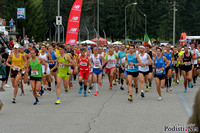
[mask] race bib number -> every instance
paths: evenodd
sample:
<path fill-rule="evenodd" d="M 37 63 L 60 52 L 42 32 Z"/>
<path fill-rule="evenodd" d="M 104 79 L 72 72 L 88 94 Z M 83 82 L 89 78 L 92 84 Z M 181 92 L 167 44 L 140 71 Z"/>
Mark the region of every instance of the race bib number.
<path fill-rule="evenodd" d="M 191 65 L 191 62 L 187 62 L 186 61 L 185 66 L 187 66 Z"/>
<path fill-rule="evenodd" d="M 31 70 L 31 75 L 38 75 L 38 70 Z"/>
<path fill-rule="evenodd" d="M 128 69 L 134 69 L 134 66 L 132 65 L 128 65 Z"/>
<path fill-rule="evenodd" d="M 157 68 L 156 71 L 156 72 L 161 74 L 162 72 L 163 74 L 163 70 L 161 68 Z"/>
<path fill-rule="evenodd" d="M 178 61 L 174 60 L 174 63 L 177 64 L 177 62 Z"/>
<path fill-rule="evenodd" d="M 20 71 L 20 66 L 14 66 L 13 70 L 16 71 Z"/>
<path fill-rule="evenodd" d="M 25 74 L 25 71 L 22 71 L 22 74 Z"/>
<path fill-rule="evenodd" d="M 141 68 L 145 68 L 147 66 L 141 66 Z"/>
<path fill-rule="evenodd" d="M 59 67 L 62 68 L 66 67 L 65 66 L 63 63 L 59 63 Z"/>
<path fill-rule="evenodd" d="M 83 62 L 81 62 L 80 65 L 83 66 L 87 66 L 87 63 Z"/>
<path fill-rule="evenodd" d="M 109 63 L 108 61 L 108 65 L 114 65 L 114 61 L 110 61 Z"/>
<path fill-rule="evenodd" d="M 95 68 L 96 67 L 100 67 L 100 63 L 98 62 L 96 63 L 94 63 Z"/>

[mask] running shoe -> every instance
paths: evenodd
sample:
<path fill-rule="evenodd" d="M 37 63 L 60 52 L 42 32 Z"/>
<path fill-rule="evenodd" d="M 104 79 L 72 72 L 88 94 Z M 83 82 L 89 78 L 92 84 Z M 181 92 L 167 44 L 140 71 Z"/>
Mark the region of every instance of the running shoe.
<path fill-rule="evenodd" d="M 115 81 L 114 79 L 112 83 L 113 83 L 114 85 Z"/>
<path fill-rule="evenodd" d="M 112 90 L 112 86 L 111 84 L 109 89 Z"/>
<path fill-rule="evenodd" d="M 24 91 L 22 91 L 20 95 L 21 96 L 25 96 Z"/>
<path fill-rule="evenodd" d="M 91 93 L 91 89 L 90 90 L 89 88 L 88 93 Z"/>
<path fill-rule="evenodd" d="M 51 87 L 48 87 L 47 90 L 50 91 L 51 91 Z"/>
<path fill-rule="evenodd" d="M 98 84 L 101 86 L 102 86 L 102 83 Z"/>
<path fill-rule="evenodd" d="M 6 84 L 5 87 L 7 88 L 11 88 L 9 87 L 11 86 Z"/>
<path fill-rule="evenodd" d="M 149 90 L 149 86 L 146 86 L 146 92 L 150 91 Z"/>
<path fill-rule="evenodd" d="M 97 90 L 96 93 L 95 92 L 94 96 L 97 96 L 99 92 Z"/>
<path fill-rule="evenodd" d="M 94 85 L 92 83 L 91 85 L 91 89 L 93 89 Z"/>
<path fill-rule="evenodd" d="M 145 97 L 144 94 L 144 92 L 141 92 L 141 96 L 142 98 Z"/>
<path fill-rule="evenodd" d="M 84 97 L 87 97 L 87 92 L 85 90 L 84 95 Z"/>
<path fill-rule="evenodd" d="M 30 88 L 30 92 L 32 92 L 32 88 Z"/>
<path fill-rule="evenodd" d="M 193 83 L 194 86 L 196 86 L 196 83 Z"/>
<path fill-rule="evenodd" d="M 1 88 L 0 87 L 0 91 L 5 91 L 5 89 Z"/>
<path fill-rule="evenodd" d="M 172 91 L 172 89 L 173 88 L 169 87 L 169 90 Z"/>
<path fill-rule="evenodd" d="M 45 90 L 41 89 L 39 94 L 41 95 L 39 96 L 43 96 L 44 92 L 44 91 Z"/>
<path fill-rule="evenodd" d="M 82 92 L 83 88 L 81 86 L 78 92 L 80 95 Z"/>
<path fill-rule="evenodd" d="M 0 101 L 0 112 L 3 106 L 3 102 Z"/>
<path fill-rule="evenodd" d="M 180 83 L 182 80 L 183 79 L 179 79 Z"/>
<path fill-rule="evenodd" d="M 32 104 L 34 105 L 38 105 L 39 104 L 39 100 L 37 100 Z"/>
<path fill-rule="evenodd" d="M 193 84 L 191 84 L 191 88 L 193 88 Z"/>
<path fill-rule="evenodd" d="M 160 97 L 159 96 L 158 101 L 161 101 L 162 99 L 162 97 Z"/>
<path fill-rule="evenodd" d="M 65 92 L 68 92 L 69 91 L 69 87 L 65 89 Z"/>
<path fill-rule="evenodd" d="M 60 99 L 57 99 L 55 103 L 57 105 L 61 103 Z"/>
<path fill-rule="evenodd" d="M 138 88 L 135 88 L 135 93 L 138 94 Z"/>
<path fill-rule="evenodd" d="M 192 83 L 188 82 L 188 87 L 191 88 L 191 84 Z"/>
<path fill-rule="evenodd" d="M 121 86 L 120 89 L 123 90 L 125 89 Z"/>
<path fill-rule="evenodd" d="M 16 102 L 16 100 L 17 99 L 13 98 L 12 103 L 15 104 Z"/>
<path fill-rule="evenodd" d="M 168 87 L 166 87 L 166 92 L 168 92 Z"/>
<path fill-rule="evenodd" d="M 70 82 L 70 88 L 74 87 L 73 86 L 72 82 L 71 84 Z"/>
<path fill-rule="evenodd" d="M 187 89 L 185 89 L 184 92 L 185 94 L 187 91 Z"/>
<path fill-rule="evenodd" d="M 76 80 L 74 80 L 74 84 L 76 84 Z"/>
<path fill-rule="evenodd" d="M 132 102 L 133 100 L 133 98 L 129 96 L 128 101 Z"/>

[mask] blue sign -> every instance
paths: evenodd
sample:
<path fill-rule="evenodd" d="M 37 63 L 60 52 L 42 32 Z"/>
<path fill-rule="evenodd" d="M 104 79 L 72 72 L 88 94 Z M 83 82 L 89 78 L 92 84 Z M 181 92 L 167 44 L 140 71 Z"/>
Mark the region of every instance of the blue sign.
<path fill-rule="evenodd" d="M 17 19 L 26 19 L 26 9 L 24 8 L 17 8 Z"/>

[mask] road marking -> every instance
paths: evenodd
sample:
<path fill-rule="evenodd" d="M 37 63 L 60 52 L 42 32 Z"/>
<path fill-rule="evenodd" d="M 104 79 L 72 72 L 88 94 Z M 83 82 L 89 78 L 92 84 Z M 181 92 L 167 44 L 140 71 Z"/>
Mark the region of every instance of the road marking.
<path fill-rule="evenodd" d="M 187 103 L 184 98 L 184 97 L 181 93 L 180 89 L 177 87 L 176 88 L 176 92 L 177 92 L 179 97 L 183 104 L 189 117 L 192 116 L 192 112 L 189 107 Z"/>

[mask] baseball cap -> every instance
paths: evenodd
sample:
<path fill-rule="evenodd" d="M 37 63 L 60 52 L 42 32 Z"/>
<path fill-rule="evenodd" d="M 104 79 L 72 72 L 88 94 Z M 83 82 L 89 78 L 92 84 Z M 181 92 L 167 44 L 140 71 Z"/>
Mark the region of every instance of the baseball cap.
<path fill-rule="evenodd" d="M 16 44 L 15 43 L 14 48 L 18 48 L 17 49 L 20 47 L 18 46 L 20 45 Z"/>

